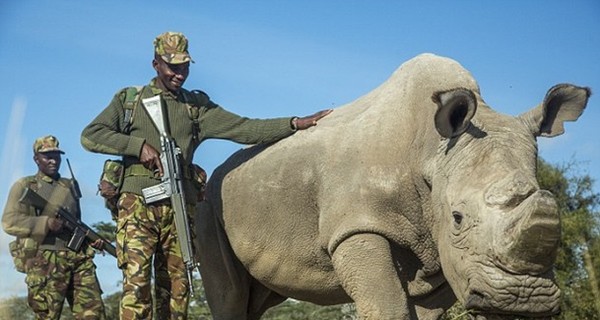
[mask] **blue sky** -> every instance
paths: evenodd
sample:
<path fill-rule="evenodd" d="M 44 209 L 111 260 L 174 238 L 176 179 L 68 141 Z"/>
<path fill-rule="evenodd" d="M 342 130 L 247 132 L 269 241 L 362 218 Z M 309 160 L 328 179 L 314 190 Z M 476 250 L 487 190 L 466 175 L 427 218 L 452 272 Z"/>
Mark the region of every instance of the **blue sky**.
<path fill-rule="evenodd" d="M 540 103 L 549 88 L 556 84 L 567 82 L 600 90 L 600 1 L 359 1 L 355 0 L 171 1 L 23 1 L 3 1 L 0 5 L 0 163 L 0 202 L 4 204 L 10 186 L 18 177 L 35 173 L 31 147 L 36 137 L 51 133 L 58 137 L 83 190 L 83 220 L 90 225 L 98 221 L 110 221 L 110 216 L 95 190 L 102 165 L 107 156 L 86 152 L 79 143 L 80 131 L 107 105 L 116 91 L 125 86 L 146 84 L 155 74 L 151 67 L 153 38 L 164 31 L 181 31 L 187 35 L 194 61 L 185 87 L 206 91 L 214 101 L 237 114 L 259 118 L 310 114 L 321 109 L 342 106 L 369 92 L 387 79 L 400 64 L 420 53 L 430 52 L 456 59 L 473 74 L 487 103 L 502 113 L 517 115 Z M 566 134 L 556 138 L 539 140 L 541 157 L 554 164 L 563 164 L 573 160 L 579 164 L 577 171 L 596 178 L 596 191 L 600 193 L 600 145 L 597 130 L 600 118 L 600 99 L 593 94 L 586 110 L 577 122 L 566 124 Z M 11 237 L 0 231 L 0 298 L 25 294 L 24 275 L 14 271 L 7 249 Z M 196 152 L 195 161 L 210 171 L 241 146 L 227 141 L 209 141 Z M 119 290 L 120 273 L 113 257 L 96 257 L 101 284 L 106 294 Z M 69 177 L 66 162 L 61 171 Z"/>

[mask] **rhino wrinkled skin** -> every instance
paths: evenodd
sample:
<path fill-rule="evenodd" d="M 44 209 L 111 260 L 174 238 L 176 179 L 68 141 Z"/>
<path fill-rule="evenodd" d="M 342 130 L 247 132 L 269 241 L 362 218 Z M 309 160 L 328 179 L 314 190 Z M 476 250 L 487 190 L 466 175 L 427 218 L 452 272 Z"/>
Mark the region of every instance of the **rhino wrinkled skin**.
<path fill-rule="evenodd" d="M 516 117 L 495 112 L 482 99 L 478 85 L 469 72 L 454 60 L 429 54 L 422 54 L 406 62 L 382 85 L 355 101 L 336 109 L 314 127 L 270 145 L 259 145 L 240 150 L 215 170 L 207 186 L 207 199 L 195 214 L 196 243 L 205 290 L 214 319 L 259 319 L 264 311 L 289 297 L 324 305 L 354 302 L 361 319 L 437 319 L 458 299 L 479 319 L 499 319 L 517 316 L 546 318 L 560 311 L 560 292 L 553 279 L 552 269 L 560 237 L 560 220 L 553 194 L 540 189 L 536 180 L 537 136 L 551 137 L 564 133 L 563 121 L 575 121 L 584 110 L 591 92 L 589 88 L 560 84 L 551 88 L 538 106 Z"/>

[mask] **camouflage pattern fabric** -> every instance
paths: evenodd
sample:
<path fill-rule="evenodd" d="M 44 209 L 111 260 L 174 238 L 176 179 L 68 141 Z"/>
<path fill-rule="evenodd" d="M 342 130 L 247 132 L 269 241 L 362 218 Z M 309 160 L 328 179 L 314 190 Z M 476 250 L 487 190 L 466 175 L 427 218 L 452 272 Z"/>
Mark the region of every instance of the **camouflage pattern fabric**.
<path fill-rule="evenodd" d="M 66 298 L 76 319 L 88 320 L 99 319 L 106 319 L 100 286 L 96 276 L 96 267 L 92 259 L 94 252 L 89 246 L 87 252 L 40 250 L 36 256 L 28 260 L 26 268 L 27 274 L 25 279 L 28 289 L 28 303 L 36 315 L 36 319 L 60 319 L 61 312 Z"/>
<path fill-rule="evenodd" d="M 151 272 L 153 266 L 155 273 L 156 319 L 186 319 L 189 299 L 189 284 L 176 233 L 174 219 L 174 212 L 167 201 L 160 204 L 146 206 L 142 197 L 131 193 L 122 193 L 118 201 L 117 240 L 117 256 L 119 267 L 123 273 L 123 294 L 121 300 L 120 319 L 152 319 L 153 315 L 151 292 Z"/>
<path fill-rule="evenodd" d="M 117 197 L 123 180 L 124 168 L 122 161 L 118 160 L 109 160 L 111 159 L 105 161 L 100 179 L 100 183 L 98 187 L 101 196 L 105 198 L 110 199 Z"/>
<path fill-rule="evenodd" d="M 28 260 L 36 255 L 38 250 L 38 243 L 34 239 L 30 238 L 17 238 L 17 239 L 9 243 L 9 247 L 10 253 L 13 258 L 14 266 L 17 272 L 26 273 L 26 265 Z"/>
<path fill-rule="evenodd" d="M 124 170 L 123 161 L 117 160 L 107 159 L 104 164 L 103 169 L 98 186 L 98 191 L 105 200 L 105 207 L 110 210 L 112 219 L 116 222 L 118 213 L 117 204 L 124 175 Z"/>
<path fill-rule="evenodd" d="M 170 64 L 180 64 L 188 62 L 194 62 L 188 52 L 188 40 L 182 33 L 176 32 L 166 32 L 156 37 L 154 41 L 155 53 L 161 57 L 165 61 Z"/>
<path fill-rule="evenodd" d="M 61 154 L 65 154 L 64 153 L 59 147 L 59 142 L 58 140 L 55 136 L 49 135 L 35 139 L 33 146 L 33 152 L 35 153 L 54 152 L 60 152 Z"/>
<path fill-rule="evenodd" d="M 207 174 L 205 170 L 201 167 L 195 164 L 192 164 L 192 177 L 191 181 L 195 191 L 196 197 L 197 202 L 204 201 L 205 199 L 205 191 L 207 178 Z"/>

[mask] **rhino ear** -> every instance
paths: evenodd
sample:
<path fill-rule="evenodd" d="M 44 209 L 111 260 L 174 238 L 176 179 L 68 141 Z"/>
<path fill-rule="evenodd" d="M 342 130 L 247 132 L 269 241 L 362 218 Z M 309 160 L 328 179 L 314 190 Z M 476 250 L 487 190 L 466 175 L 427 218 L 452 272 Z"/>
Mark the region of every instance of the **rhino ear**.
<path fill-rule="evenodd" d="M 436 128 L 438 132 L 442 137 L 447 138 L 455 137 L 465 132 L 469 126 L 471 118 L 474 116 L 477 108 L 477 101 L 473 92 L 467 89 L 462 88 L 453 89 L 453 90 L 437 92 L 433 94 L 432 99 L 438 106 L 434 119 Z"/>
<path fill-rule="evenodd" d="M 580 87 L 568 84 L 559 84 L 550 89 L 542 103 L 529 111 L 522 114 L 518 117 L 527 125 L 535 136 L 553 137 L 564 133 L 564 128 L 563 123 L 566 121 L 576 121 L 582 113 L 586 106 L 591 93 L 590 88 L 584 87 Z"/>

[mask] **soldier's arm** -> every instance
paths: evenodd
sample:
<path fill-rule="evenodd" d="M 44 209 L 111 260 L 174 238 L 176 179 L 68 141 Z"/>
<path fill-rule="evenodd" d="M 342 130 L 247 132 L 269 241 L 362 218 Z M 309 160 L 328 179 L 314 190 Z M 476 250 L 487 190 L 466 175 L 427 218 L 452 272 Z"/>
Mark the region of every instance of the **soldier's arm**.
<path fill-rule="evenodd" d="M 322 110 L 312 115 L 304 117 L 287 117 L 264 119 L 253 119 L 241 116 L 228 111 L 211 101 L 209 97 L 203 92 L 196 92 L 196 97 L 202 107 L 200 117 L 201 139 L 214 138 L 228 139 L 240 143 L 247 144 L 270 143 L 289 136 L 298 130 L 304 130 L 316 125 L 319 120 L 332 112 L 331 109 Z"/>
<path fill-rule="evenodd" d="M 138 158 L 144 142 L 143 138 L 137 137 L 122 133 L 123 129 L 124 107 L 123 109 L 124 97 L 124 91 L 120 90 L 113 98 L 110 104 L 89 124 L 83 130 L 81 136 L 81 144 L 87 150 L 92 152 L 116 155 L 134 156 Z"/>
<path fill-rule="evenodd" d="M 28 238 L 33 238 L 38 241 L 43 240 L 49 230 L 48 225 L 49 216 L 37 216 L 33 215 L 33 208 L 18 201 L 27 186 L 27 182 L 22 179 L 14 183 L 10 190 L 3 214 L 2 219 L 2 227 L 6 233 L 17 237 Z"/>
<path fill-rule="evenodd" d="M 228 111 L 218 105 L 212 104 L 201 112 L 200 119 L 201 139 L 211 138 L 226 139 L 245 144 L 270 143 L 286 137 L 292 135 L 295 131 L 291 124 L 292 117 L 288 117 L 265 119 L 255 119 L 244 117 Z"/>

